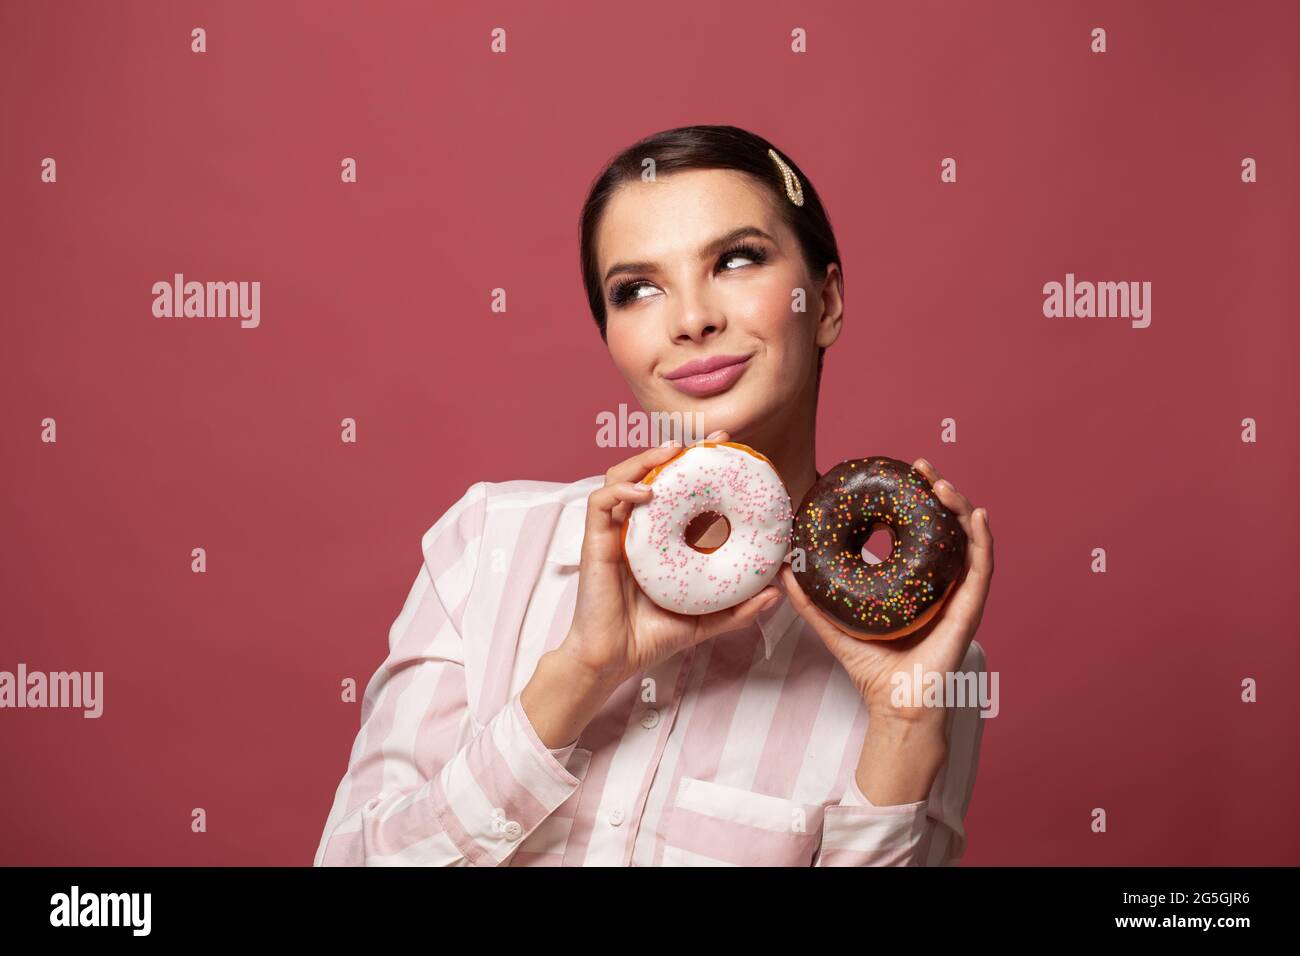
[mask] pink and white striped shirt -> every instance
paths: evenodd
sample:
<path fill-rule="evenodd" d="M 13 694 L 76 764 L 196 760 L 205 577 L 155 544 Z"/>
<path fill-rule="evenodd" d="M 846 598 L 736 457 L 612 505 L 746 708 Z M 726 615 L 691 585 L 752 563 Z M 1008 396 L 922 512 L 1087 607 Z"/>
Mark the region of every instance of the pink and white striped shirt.
<path fill-rule="evenodd" d="M 757 865 L 787 866 L 954 865 L 966 849 L 963 822 L 975 781 L 983 720 L 976 707 L 949 708 L 949 755 L 925 801 L 874 807 L 856 784 L 855 772 L 868 722 L 866 705 L 839 664 L 785 597 L 750 626 L 687 649 L 623 683 L 571 746 L 546 748 L 518 700 L 541 655 L 565 639 L 574 611 L 588 495 L 605 482 L 602 474 L 570 483 L 518 481 L 476 483 L 422 536 L 423 565 L 389 634 L 389 653 L 366 687 L 358 732 L 313 865 L 560 866 Z M 973 641 L 961 669 L 984 671 L 984 651 Z"/>

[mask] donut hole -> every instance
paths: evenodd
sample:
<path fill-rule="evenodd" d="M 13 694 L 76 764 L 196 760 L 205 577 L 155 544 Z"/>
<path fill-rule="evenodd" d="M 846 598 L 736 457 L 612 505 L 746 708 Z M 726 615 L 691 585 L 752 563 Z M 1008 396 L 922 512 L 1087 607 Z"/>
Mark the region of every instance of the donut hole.
<path fill-rule="evenodd" d="M 730 535 L 730 526 L 725 516 L 711 511 L 705 511 L 695 516 L 686 526 L 684 536 L 687 545 L 701 553 L 711 553 L 724 544 Z"/>
<path fill-rule="evenodd" d="M 894 542 L 892 531 L 887 525 L 875 524 L 868 531 L 868 535 L 861 548 L 861 555 L 864 561 L 869 564 L 876 564 L 883 563 L 892 554 Z"/>

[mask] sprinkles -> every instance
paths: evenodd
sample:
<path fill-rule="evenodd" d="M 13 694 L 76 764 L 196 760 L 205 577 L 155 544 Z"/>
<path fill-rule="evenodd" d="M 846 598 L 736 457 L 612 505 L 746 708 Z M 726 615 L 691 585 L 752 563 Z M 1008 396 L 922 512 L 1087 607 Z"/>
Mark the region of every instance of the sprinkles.
<path fill-rule="evenodd" d="M 923 475 L 904 462 L 884 456 L 844 461 L 822 477 L 809 492 L 794 521 L 793 543 L 805 551 L 804 569 L 795 568 L 795 576 L 808 598 L 841 626 L 867 639 L 900 637 L 919 626 L 941 604 L 963 567 L 967 538 L 956 515 L 944 508 Z M 877 564 L 867 563 L 861 551 L 873 531 L 882 526 L 888 529 L 894 544 L 889 557 Z"/>
<path fill-rule="evenodd" d="M 727 609 L 755 595 L 775 577 L 789 550 L 794 512 L 781 479 L 767 459 L 740 443 L 703 442 L 690 446 L 649 476 L 653 497 L 634 506 L 624 526 L 624 552 L 629 567 L 642 590 L 659 606 L 680 613 L 696 615 Z M 685 530 L 694 518 L 710 512 L 724 516 L 730 527 L 728 539 L 708 553 L 686 544 Z"/>

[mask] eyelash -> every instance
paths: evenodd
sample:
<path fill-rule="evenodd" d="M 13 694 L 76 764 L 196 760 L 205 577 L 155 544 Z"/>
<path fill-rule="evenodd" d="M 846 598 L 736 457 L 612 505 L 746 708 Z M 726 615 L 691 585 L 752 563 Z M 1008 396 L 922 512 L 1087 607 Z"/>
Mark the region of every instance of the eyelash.
<path fill-rule="evenodd" d="M 765 250 L 758 246 L 747 243 L 739 243 L 729 249 L 720 256 L 719 262 L 724 262 L 730 258 L 739 256 L 750 259 L 756 264 L 760 264 L 767 260 L 767 254 Z M 646 280 L 623 280 L 614 286 L 610 293 L 610 301 L 616 307 L 620 307 L 632 298 L 633 289 Z"/>

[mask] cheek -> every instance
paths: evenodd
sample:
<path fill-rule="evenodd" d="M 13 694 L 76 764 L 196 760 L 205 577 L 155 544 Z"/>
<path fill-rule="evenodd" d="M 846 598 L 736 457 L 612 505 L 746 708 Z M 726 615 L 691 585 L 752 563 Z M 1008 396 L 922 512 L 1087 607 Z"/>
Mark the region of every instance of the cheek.
<path fill-rule="evenodd" d="M 788 355 L 798 355 L 806 350 L 811 319 L 808 312 L 796 312 L 793 307 L 796 301 L 791 293 L 792 285 L 775 285 L 753 302 L 753 308 L 747 312 L 747 331 Z M 809 308 L 805 297 L 804 308 Z"/>
<path fill-rule="evenodd" d="M 654 366 L 655 356 L 651 341 L 644 331 L 633 324 L 613 319 L 607 323 L 607 346 L 616 368 L 629 380 L 633 381 L 644 375 L 646 370 Z"/>
<path fill-rule="evenodd" d="M 807 289 L 802 275 L 782 272 L 752 289 L 745 311 L 747 318 L 746 324 L 754 333 L 773 340 L 793 339 L 803 325 L 808 313 L 794 311 L 796 300 L 794 293 L 797 288 Z M 805 310 L 810 308 L 806 290 L 801 301 Z"/>

